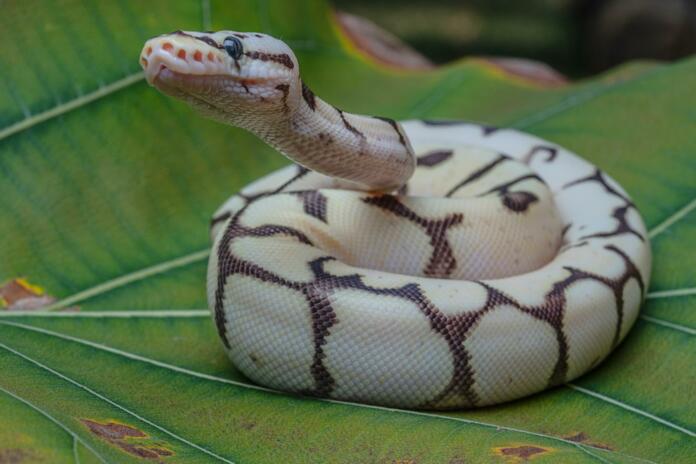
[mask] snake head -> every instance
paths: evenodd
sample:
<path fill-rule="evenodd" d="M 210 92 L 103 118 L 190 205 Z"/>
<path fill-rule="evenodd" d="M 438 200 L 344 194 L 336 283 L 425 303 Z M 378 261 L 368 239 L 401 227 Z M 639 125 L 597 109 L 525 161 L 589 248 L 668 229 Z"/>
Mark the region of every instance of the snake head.
<path fill-rule="evenodd" d="M 177 31 L 147 40 L 139 57 L 148 83 L 164 93 L 186 101 L 209 117 L 243 127 L 261 114 L 267 116 L 287 114 L 293 106 L 291 99 L 298 99 L 302 90 L 298 88 L 299 65 L 291 49 L 283 42 L 265 34 L 222 31 L 205 33 L 201 32 Z"/>

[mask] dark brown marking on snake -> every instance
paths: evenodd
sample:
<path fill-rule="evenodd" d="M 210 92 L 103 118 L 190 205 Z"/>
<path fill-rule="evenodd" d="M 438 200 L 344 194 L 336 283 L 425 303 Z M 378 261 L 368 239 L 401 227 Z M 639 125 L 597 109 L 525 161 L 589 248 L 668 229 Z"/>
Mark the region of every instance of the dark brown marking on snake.
<path fill-rule="evenodd" d="M 362 198 L 364 203 L 381 208 L 420 226 L 428 236 L 433 249 L 430 259 L 423 272 L 426 276 L 444 278 L 449 276 L 456 267 L 456 259 L 447 236 L 448 229 L 463 222 L 463 214 L 450 214 L 441 219 L 427 219 L 418 215 L 392 195 L 381 195 Z"/>
<path fill-rule="evenodd" d="M 548 382 L 548 387 L 557 385 L 566 381 L 568 366 L 568 342 L 563 329 L 563 320 L 567 302 L 565 293 L 569 287 L 582 280 L 591 280 L 605 285 L 613 292 L 616 304 L 617 320 L 612 346 L 616 346 L 619 341 L 624 309 L 623 291 L 627 282 L 632 279 L 636 280 L 640 288 L 641 296 L 645 293 L 644 282 L 640 273 L 636 266 L 624 252 L 614 245 L 608 245 L 603 248 L 621 257 L 625 265 L 625 271 L 617 278 L 612 279 L 572 267 L 563 267 L 570 274 L 566 278 L 554 284 L 550 292 L 545 295 L 544 302 L 538 306 L 526 306 L 484 282 L 478 282 L 491 294 L 497 295 L 499 304 L 511 305 L 521 311 L 547 323 L 555 330 L 558 344 L 558 358 Z"/>
<path fill-rule="evenodd" d="M 405 147 L 408 146 L 405 138 L 396 121 L 392 119 L 378 116 L 373 116 L 374 118 L 385 122 L 389 124 L 394 130 L 397 134 L 399 139 L 400 144 Z"/>
<path fill-rule="evenodd" d="M 321 132 L 318 135 L 319 140 L 325 145 L 330 145 L 334 143 L 334 140 L 332 136 L 327 133 Z"/>
<path fill-rule="evenodd" d="M 564 226 L 562 230 L 562 234 L 561 235 L 565 241 L 566 235 L 573 225 L 572 222 L 565 225 Z"/>
<path fill-rule="evenodd" d="M 590 243 L 586 241 L 575 242 L 571 243 L 568 238 L 567 235 L 573 225 L 572 223 L 567 223 L 563 228 L 561 232 L 562 243 L 559 249 L 559 253 L 560 253 L 572 248 L 577 248 L 585 246 Z"/>
<path fill-rule="evenodd" d="M 563 281 L 554 284 L 551 291 L 545 297 L 545 302 L 541 305 L 537 307 L 527 307 L 522 305 L 515 299 L 489 285 L 483 282 L 478 282 L 487 290 L 489 299 L 495 299 L 498 305 L 511 305 L 521 311 L 547 323 L 553 328 L 556 334 L 556 339 L 558 343 L 558 357 L 548 383 L 549 386 L 558 384 L 564 381 L 568 366 L 568 343 L 562 327 L 563 321 L 563 316 L 566 300 L 564 290 L 578 278 L 570 271 L 571 275 Z"/>
<path fill-rule="evenodd" d="M 493 305 L 476 312 L 455 316 L 448 316 L 442 313 L 424 294 L 417 284 L 409 283 L 402 287 L 390 288 L 375 288 L 365 284 L 362 280 L 362 276 L 357 274 L 338 276 L 333 276 L 324 270 L 324 263 L 336 259 L 332 257 L 323 257 L 309 263 L 316 280 L 306 286 L 316 293 L 309 296 L 315 309 L 310 309 L 313 319 L 313 328 L 315 348 L 315 356 L 311 369 L 316 385 L 315 391 L 309 393 L 327 396 L 335 384 L 323 363 L 324 355 L 322 348 L 331 328 L 338 322 L 328 301 L 328 295 L 339 289 L 357 289 L 371 294 L 396 297 L 412 302 L 428 318 L 432 329 L 446 340 L 453 356 L 454 370 L 452 380 L 442 397 L 456 395 L 465 398 L 469 405 L 475 405 L 479 399 L 471 387 L 474 382 L 473 371 L 470 365 L 470 359 L 463 342 L 468 331 L 485 312 L 491 309 Z M 422 407 L 429 407 L 428 403 Z"/>
<path fill-rule="evenodd" d="M 621 199 L 626 203 L 632 205 L 630 206 L 635 206 L 632 201 L 609 184 L 605 177 L 603 172 L 596 168 L 593 174 L 587 176 L 573 181 L 569 182 L 562 187 L 564 189 L 577 185 L 588 182 L 596 182 L 604 188 L 606 192 L 617 197 Z"/>
<path fill-rule="evenodd" d="M 294 69 L 294 64 L 291 58 L 288 54 L 270 54 L 257 51 L 250 52 L 245 52 L 244 54 L 251 59 L 263 61 L 270 61 L 278 63 L 290 69 Z"/>
<path fill-rule="evenodd" d="M 261 191 L 250 194 L 238 193 L 237 195 L 245 201 L 245 205 L 267 196 L 287 191 L 286 189 L 296 182 L 298 180 L 306 176 L 311 170 L 299 165 L 295 165 L 298 171 L 297 174 L 279 186 L 274 189 Z"/>
<path fill-rule="evenodd" d="M 308 169 L 302 166 L 297 165 L 297 174 L 273 190 L 260 192 L 253 195 L 244 195 L 240 193 L 239 196 L 244 199 L 245 205 L 234 214 L 220 241 L 217 252 L 218 256 L 218 273 L 217 286 L 215 294 L 215 304 L 214 317 L 217 330 L 220 337 L 226 347 L 231 347 L 225 333 L 226 320 L 223 303 L 224 293 L 224 286 L 229 275 L 233 274 L 238 267 L 242 265 L 238 259 L 232 255 L 229 249 L 231 242 L 238 237 L 239 230 L 244 228 L 239 225 L 240 218 L 249 206 L 256 201 L 273 194 L 279 193 L 309 173 Z M 218 216 L 223 221 L 231 216 L 232 212 L 226 212 Z M 299 238 L 303 234 L 299 233 L 294 236 L 303 241 L 308 241 L 307 237 Z M 213 220 L 211 227 L 220 221 Z M 244 269 L 252 269 L 248 267 Z"/>
<path fill-rule="evenodd" d="M 264 38 L 264 35 L 257 33 L 255 33 L 254 36 L 258 38 Z"/>
<path fill-rule="evenodd" d="M 628 204 L 617 208 L 612 212 L 612 216 L 617 222 L 615 229 L 610 231 L 594 233 L 580 237 L 580 240 L 595 238 L 609 238 L 624 234 L 631 234 L 637 237 L 642 242 L 646 241 L 643 236 L 629 225 L 626 216 L 628 212 L 633 206 Z"/>
<path fill-rule="evenodd" d="M 215 296 L 215 322 L 219 335 L 225 346 L 229 349 L 231 345 L 225 334 L 226 328 L 226 321 L 224 309 L 224 288 L 228 278 L 234 274 L 245 275 L 291 288 L 299 288 L 298 284 L 294 283 L 260 267 L 253 263 L 234 256 L 231 251 L 232 241 L 240 237 L 251 236 L 266 237 L 279 234 L 292 236 L 302 243 L 311 244 L 309 240 L 302 232 L 283 226 L 267 225 L 251 229 L 239 224 L 239 219 L 250 203 L 237 212 L 224 232 L 218 245 L 217 253 L 218 263 L 218 275 Z"/>
<path fill-rule="evenodd" d="M 417 158 L 417 166 L 432 167 L 437 165 L 450 159 L 454 153 L 453 150 L 435 150 L 422 155 Z"/>
<path fill-rule="evenodd" d="M 645 239 L 642 234 L 630 226 L 627 219 L 627 215 L 631 208 L 638 210 L 634 203 L 626 196 L 610 185 L 603 172 L 596 168 L 592 174 L 568 183 L 563 186 L 564 189 L 585 183 L 592 182 L 598 183 L 608 193 L 622 200 L 624 204 L 614 209 L 611 216 L 617 221 L 617 225 L 612 231 L 600 232 L 583 236 L 579 240 L 594 238 L 609 238 L 624 234 L 630 234 L 635 236 L 644 243 Z"/>
<path fill-rule="evenodd" d="M 309 169 L 305 167 L 300 165 L 296 165 L 298 171 L 297 174 L 274 190 L 273 193 L 278 193 L 284 191 L 288 187 L 298 180 L 306 176 L 310 171 Z"/>
<path fill-rule="evenodd" d="M 425 305 L 420 304 L 422 312 L 429 318 L 432 329 L 443 337 L 447 342 L 453 358 L 453 373 L 449 383 L 439 394 L 422 406 L 426 408 L 434 407 L 440 404 L 446 404 L 453 399 L 465 399 L 470 406 L 476 405 L 479 400 L 478 396 L 472 388 L 475 382 L 474 371 L 470 364 L 471 357 L 465 349 L 465 342 L 470 332 L 478 323 L 481 317 L 498 306 L 506 303 L 506 301 L 499 301 L 500 295 L 495 292 L 488 291 L 487 287 L 483 287 L 487 290 L 486 302 L 481 309 L 456 315 L 446 315 L 436 308 L 421 294 L 419 300 L 427 301 Z"/>
<path fill-rule="evenodd" d="M 232 35 L 239 38 L 244 39 L 248 37 L 247 35 L 240 33 L 233 33 Z"/>
<path fill-rule="evenodd" d="M 301 90 L 302 96 L 304 100 L 312 111 L 315 111 L 316 107 L 316 99 L 315 95 L 307 85 L 302 80 L 301 85 Z"/>
<path fill-rule="evenodd" d="M 469 123 L 465 121 L 457 120 L 421 120 L 422 123 L 429 126 L 449 126 L 464 125 L 468 125 Z"/>
<path fill-rule="evenodd" d="M 335 109 L 338 113 L 346 129 L 361 139 L 366 139 L 365 135 L 348 122 L 343 111 L 341 109 L 334 107 Z"/>
<path fill-rule="evenodd" d="M 209 37 L 203 36 L 201 37 L 195 37 L 196 39 L 205 43 L 215 48 L 219 49 L 223 49 L 224 47 L 220 44 L 219 44 L 213 39 Z"/>
<path fill-rule="evenodd" d="M 500 128 L 494 126 L 481 124 L 480 126 L 484 136 L 488 136 L 500 130 Z"/>
<path fill-rule="evenodd" d="M 323 350 L 327 337 L 330 333 L 330 329 L 336 322 L 336 316 L 329 299 L 328 295 L 314 287 L 306 287 L 302 290 L 308 302 L 312 319 L 312 325 L 314 348 L 313 362 L 310 367 L 310 371 L 314 380 L 314 390 L 306 393 L 318 396 L 329 396 L 335 385 L 335 381 L 324 364 L 325 354 Z"/>
<path fill-rule="evenodd" d="M 471 125 L 479 127 L 482 131 L 484 136 L 487 136 L 494 133 L 501 129 L 494 126 L 476 123 L 475 122 L 460 120 L 421 120 L 422 123 L 429 126 L 439 126 L 446 127 L 451 126 L 466 125 L 471 126 Z"/>
<path fill-rule="evenodd" d="M 211 229 L 216 225 L 225 221 L 231 217 L 231 212 L 227 211 L 226 211 L 217 216 L 215 216 L 211 219 L 210 223 L 210 227 Z"/>
<path fill-rule="evenodd" d="M 537 196 L 530 192 L 524 191 L 519 191 L 515 192 L 510 192 L 502 195 L 502 201 L 504 206 L 515 213 L 521 213 L 526 211 L 532 203 L 536 202 L 539 200 Z"/>
<path fill-rule="evenodd" d="M 500 154 L 496 159 L 470 174 L 469 176 L 457 184 L 446 193 L 444 197 L 451 197 L 458 190 L 468 184 L 486 175 L 492 171 L 495 167 L 504 162 L 510 160 L 508 156 Z"/>
<path fill-rule="evenodd" d="M 252 228 L 245 228 L 240 225 L 236 236 L 237 238 L 246 236 L 259 237 L 267 237 L 279 235 L 284 235 L 294 237 L 301 243 L 309 245 L 313 244 L 305 234 L 291 227 L 273 224 L 264 225 Z"/>
<path fill-rule="evenodd" d="M 501 199 L 504 206 L 515 213 L 522 213 L 526 211 L 530 205 L 538 201 L 538 197 L 533 193 L 525 191 L 515 191 L 511 192 L 510 188 L 516 184 L 528 180 L 534 180 L 546 185 L 542 178 L 535 174 L 526 174 L 495 187 L 479 196 L 483 196 L 494 193 L 498 194 Z"/>
<path fill-rule="evenodd" d="M 530 164 L 535 155 L 544 153 L 544 152 L 548 155 L 544 162 L 550 162 L 554 161 L 558 153 L 558 149 L 554 147 L 545 145 L 536 145 L 530 149 L 530 151 L 521 158 L 521 162 L 528 165 Z"/>
<path fill-rule="evenodd" d="M 196 36 L 185 32 L 180 30 L 175 31 L 171 33 L 173 34 L 188 37 L 197 40 L 201 41 L 212 47 L 219 49 L 223 49 L 224 47 L 216 42 L 215 40 L 207 36 Z"/>
<path fill-rule="evenodd" d="M 281 91 L 283 94 L 282 100 L 284 113 L 285 112 L 289 112 L 289 108 L 287 103 L 287 99 L 289 94 L 289 85 L 287 84 L 280 84 L 275 87 L 275 89 Z"/>
<path fill-rule="evenodd" d="M 563 245 L 559 250 L 559 253 L 564 252 L 570 249 L 584 247 L 590 244 L 589 243 L 588 241 L 579 241 L 581 242 L 577 242 L 570 244 Z"/>
<path fill-rule="evenodd" d="M 617 324 L 612 344 L 612 348 L 616 346 L 620 340 L 620 334 L 624 313 L 624 306 L 623 291 L 626 285 L 631 279 L 635 279 L 639 287 L 641 294 L 641 301 L 645 293 L 645 283 L 639 270 L 624 251 L 613 245 L 607 245 L 604 248 L 617 254 L 621 257 L 626 267 L 624 274 L 617 279 L 613 281 L 611 286 L 617 303 Z"/>
<path fill-rule="evenodd" d="M 315 218 L 325 223 L 328 223 L 326 218 L 327 208 L 327 199 L 321 192 L 314 190 L 308 190 L 306 191 L 298 191 L 293 193 L 298 195 L 303 202 L 303 209 L 306 214 Z"/>
<path fill-rule="evenodd" d="M 332 327 L 337 321 L 337 317 L 331 305 L 329 297 L 334 289 L 329 275 L 323 271 L 323 262 L 328 258 L 320 258 L 308 264 L 315 277 L 313 284 L 303 287 L 302 291 L 308 301 L 312 322 L 314 349 L 313 361 L 310 370 L 314 379 L 315 387 L 311 394 L 319 396 L 327 396 L 333 389 L 335 382 L 324 363 L 325 355 L 323 348 Z"/>

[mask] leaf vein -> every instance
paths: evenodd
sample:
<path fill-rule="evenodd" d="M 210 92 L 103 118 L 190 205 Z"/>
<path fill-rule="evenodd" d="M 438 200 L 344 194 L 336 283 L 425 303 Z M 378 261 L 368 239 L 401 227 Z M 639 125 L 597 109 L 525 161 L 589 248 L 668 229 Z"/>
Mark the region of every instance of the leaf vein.
<path fill-rule="evenodd" d="M 62 312 L 50 311 L 5 310 L 0 312 L 0 318 L 20 318 L 33 317 L 42 318 L 46 317 L 53 318 L 185 318 L 208 317 L 211 312 L 207 309 L 186 309 L 178 310 L 175 309 L 171 310 L 140 310 L 108 311 L 66 311 Z"/>
<path fill-rule="evenodd" d="M 605 94 L 615 91 L 619 88 L 630 83 L 642 80 L 665 71 L 670 66 L 656 66 L 656 67 L 636 77 L 616 81 L 604 84 L 596 87 L 592 86 L 579 92 L 574 93 L 569 95 L 556 104 L 513 122 L 509 127 L 517 129 L 522 129 L 544 121 L 564 112 L 577 107 Z"/>
<path fill-rule="evenodd" d="M 0 343 L 0 347 L 9 352 L 72 384 L 76 387 L 94 396 L 120 410 L 174 438 L 183 443 L 223 462 L 230 464 L 234 464 L 233 462 L 201 446 L 196 444 L 173 432 L 153 422 L 121 405 L 90 388 L 44 364 L 7 345 Z"/>
<path fill-rule="evenodd" d="M 672 297 L 696 295 L 696 287 L 691 288 L 685 288 L 668 290 L 658 291 L 652 292 L 647 294 L 646 298 L 651 299 L 667 298 Z"/>
<path fill-rule="evenodd" d="M 138 270 L 134 272 L 122 275 L 76 293 L 43 308 L 46 311 L 53 311 L 65 308 L 69 306 L 128 284 L 140 280 L 194 263 L 206 259 L 209 255 L 209 249 L 204 249 L 173 259 L 169 260 Z"/>
<path fill-rule="evenodd" d="M 636 407 L 615 399 L 608 396 L 580 386 L 572 383 L 566 383 L 565 385 L 569 388 L 621 408 L 637 414 L 692 437 L 696 437 L 696 432 L 690 430 L 686 428 L 643 410 Z"/>
<path fill-rule="evenodd" d="M 672 225 L 680 220 L 687 215 L 696 208 L 696 198 L 668 217 L 661 223 L 649 231 L 648 236 L 652 239 L 664 232 Z"/>
<path fill-rule="evenodd" d="M 668 321 L 650 316 L 642 315 L 641 314 L 640 318 L 650 323 L 662 326 L 685 333 L 691 335 L 696 335 L 696 329 L 695 329 Z"/>
<path fill-rule="evenodd" d="M 8 126 L 0 130 L 0 140 L 4 139 L 46 121 L 88 104 L 140 81 L 144 78 L 144 72 L 138 72 L 101 87 L 94 91 L 58 105 L 50 109 L 26 118 Z"/>
<path fill-rule="evenodd" d="M 46 411 L 22 397 L 0 386 L 0 391 L 31 408 L 48 419 L 73 438 L 73 442 L 78 441 L 94 454 L 101 462 L 107 464 L 107 461 L 79 436 L 64 424 Z"/>
<path fill-rule="evenodd" d="M 147 364 L 205 380 L 227 384 L 242 388 L 260 391 L 279 395 L 290 396 L 290 394 L 261 386 L 237 381 L 195 371 L 156 360 L 105 345 L 42 328 L 8 321 L 0 321 L 0 325 L 7 325 L 43 334 L 79 344 Z M 564 438 L 533 431 L 458 417 L 421 411 L 409 410 L 359 403 L 331 399 L 311 397 L 312 400 L 367 409 L 378 410 L 392 413 L 412 415 L 442 420 L 449 420 L 475 426 L 523 434 L 565 443 L 581 449 L 587 446 Z M 656 464 L 652 461 L 612 450 L 607 450 L 607 452 L 636 459 L 647 463 Z M 582 452 L 588 452 L 584 448 Z"/>

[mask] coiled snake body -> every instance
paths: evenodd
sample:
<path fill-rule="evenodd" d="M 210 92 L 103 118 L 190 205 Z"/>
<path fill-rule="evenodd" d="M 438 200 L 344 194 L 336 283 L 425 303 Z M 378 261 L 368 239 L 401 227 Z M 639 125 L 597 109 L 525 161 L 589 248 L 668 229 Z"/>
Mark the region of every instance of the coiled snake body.
<path fill-rule="evenodd" d="M 257 180 L 227 201 L 215 214 L 211 231 L 214 243 L 209 264 L 208 297 L 218 331 L 231 360 L 248 378 L 272 388 L 340 399 L 411 408 L 455 408 L 479 406 L 511 400 L 573 379 L 600 363 L 625 336 L 635 320 L 650 276 L 651 256 L 642 219 L 624 190 L 606 174 L 562 147 L 527 134 L 465 122 L 407 121 L 400 124 L 392 120 L 346 113 L 317 98 L 300 79 L 297 59 L 285 43 L 263 34 L 228 32 L 204 33 L 179 31 L 149 40 L 140 56 L 148 81 L 163 92 L 186 101 L 207 116 L 251 131 L 297 163 Z"/>

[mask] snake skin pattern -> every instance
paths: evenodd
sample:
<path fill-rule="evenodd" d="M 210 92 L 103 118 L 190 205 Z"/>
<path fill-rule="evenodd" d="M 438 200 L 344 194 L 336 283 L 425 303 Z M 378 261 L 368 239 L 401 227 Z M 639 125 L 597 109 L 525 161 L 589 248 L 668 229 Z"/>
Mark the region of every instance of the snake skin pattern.
<path fill-rule="evenodd" d="M 300 79 L 297 60 L 284 43 L 263 34 L 227 32 L 201 33 L 179 31 L 147 41 L 141 59 L 149 82 L 168 95 L 183 99 L 207 116 L 248 129 L 297 162 L 252 183 L 222 205 L 212 218 L 211 237 L 214 243 L 208 270 L 208 297 L 216 326 L 230 360 L 249 378 L 267 387 L 310 395 L 408 408 L 446 409 L 483 406 L 511 400 L 572 380 L 599 364 L 626 335 L 636 319 L 650 277 L 651 255 L 644 223 L 629 196 L 606 174 L 562 147 L 524 133 L 461 121 L 395 121 L 343 112 L 316 97 Z"/>

